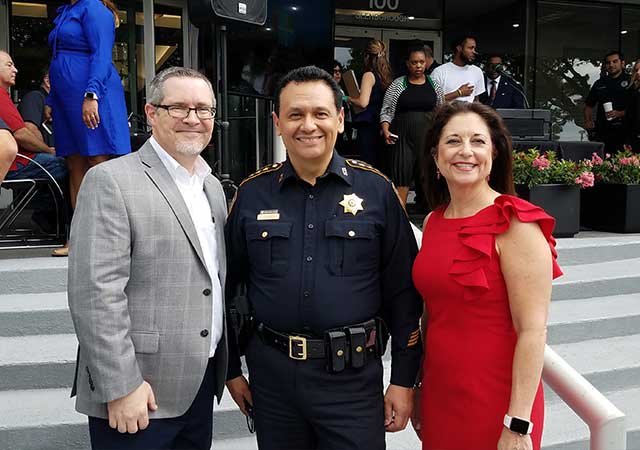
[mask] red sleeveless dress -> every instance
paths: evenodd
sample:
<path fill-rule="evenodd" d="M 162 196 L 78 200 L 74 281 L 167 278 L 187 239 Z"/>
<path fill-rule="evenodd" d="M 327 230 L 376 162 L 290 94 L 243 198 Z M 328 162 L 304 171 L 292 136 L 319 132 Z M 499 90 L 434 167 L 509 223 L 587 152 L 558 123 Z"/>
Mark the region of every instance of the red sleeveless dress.
<path fill-rule="evenodd" d="M 427 330 L 422 391 L 422 450 L 495 450 L 503 427 L 503 418 L 508 409 L 511 392 L 512 364 L 517 337 L 512 323 L 506 287 L 495 246 L 496 236 L 507 230 L 514 215 L 522 222 L 537 222 L 548 242 L 553 256 L 553 278 L 559 277 L 562 273 L 556 261 L 555 241 L 551 234 L 555 223 L 554 219 L 537 206 L 513 196 L 501 195 L 493 203 L 469 218 L 447 219 L 443 216 L 445 207 L 439 208 L 432 213 L 423 234 L 422 245 L 413 267 L 413 281 L 425 301 L 429 316 Z M 540 383 L 532 410 L 531 420 L 534 424 L 532 436 L 534 450 L 540 449 L 544 417 L 544 401 L 542 383 Z"/>

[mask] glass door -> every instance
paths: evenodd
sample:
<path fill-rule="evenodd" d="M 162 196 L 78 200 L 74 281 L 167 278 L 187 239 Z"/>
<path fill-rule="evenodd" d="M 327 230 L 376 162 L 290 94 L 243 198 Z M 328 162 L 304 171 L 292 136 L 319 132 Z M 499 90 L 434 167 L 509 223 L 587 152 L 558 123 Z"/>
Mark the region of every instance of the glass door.
<path fill-rule="evenodd" d="M 360 76 L 363 71 L 363 57 L 364 49 L 370 39 L 377 39 L 383 41 L 388 50 L 387 55 L 395 75 L 402 75 L 405 70 L 404 62 L 409 45 L 418 40 L 431 47 L 435 58 L 438 62 L 442 62 L 442 40 L 439 31 L 426 31 L 380 28 L 376 29 L 345 26 L 336 26 L 334 38 L 334 58 L 344 65 L 345 70 L 352 69 Z"/>
<path fill-rule="evenodd" d="M 334 58 L 343 65 L 345 70 L 353 69 L 357 76 L 361 76 L 363 72 L 363 60 L 364 50 L 368 42 L 372 39 L 382 40 L 382 31 L 378 29 L 373 29 L 357 27 L 340 26 L 336 26 L 334 37 Z"/>

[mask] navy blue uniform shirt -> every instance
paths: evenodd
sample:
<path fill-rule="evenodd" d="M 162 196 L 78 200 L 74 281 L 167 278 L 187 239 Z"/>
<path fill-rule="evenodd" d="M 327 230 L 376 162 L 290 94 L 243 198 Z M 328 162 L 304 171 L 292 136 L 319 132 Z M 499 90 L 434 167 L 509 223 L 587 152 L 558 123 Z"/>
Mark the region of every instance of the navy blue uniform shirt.
<path fill-rule="evenodd" d="M 44 110 L 46 103 L 47 92 L 42 88 L 28 92 L 17 106 L 19 112 L 25 122 L 30 122 L 38 127 L 43 137 L 45 143 L 49 146 L 55 146 L 53 134 L 49 132 L 52 131 L 53 126 L 51 122 L 46 126 L 50 129 L 48 130 L 43 127 L 45 120 Z"/>
<path fill-rule="evenodd" d="M 389 180 L 366 163 L 344 159 L 335 152 L 325 175 L 317 178 L 315 187 L 299 178 L 289 161 L 265 167 L 242 183 L 226 224 L 228 265 L 227 298 L 231 299 L 239 283 L 246 283 L 248 297 L 255 311 L 256 320 L 276 330 L 289 333 L 299 332 L 322 336 L 325 330 L 366 321 L 376 316 L 383 317 L 392 336 L 392 366 L 391 383 L 402 386 L 413 386 L 422 355 L 422 345 L 418 329 L 423 303 L 412 282 L 411 271 L 417 251 L 417 245 L 408 219 Z M 230 348 L 229 380 L 241 374 L 237 348 Z M 340 202 L 348 204 L 349 199 L 356 200 L 347 212 Z"/>
<path fill-rule="evenodd" d="M 607 121 L 603 107 L 603 103 L 612 102 L 613 110 L 626 110 L 629 95 L 628 88 L 631 78 L 629 74 L 623 72 L 618 77 L 614 78 L 607 76 L 598 79 L 593 85 L 585 101 L 585 104 L 592 107 L 597 107 L 595 122 L 596 129 L 600 130 L 615 129 L 621 128 L 623 124 L 623 119 L 617 118 Z"/>

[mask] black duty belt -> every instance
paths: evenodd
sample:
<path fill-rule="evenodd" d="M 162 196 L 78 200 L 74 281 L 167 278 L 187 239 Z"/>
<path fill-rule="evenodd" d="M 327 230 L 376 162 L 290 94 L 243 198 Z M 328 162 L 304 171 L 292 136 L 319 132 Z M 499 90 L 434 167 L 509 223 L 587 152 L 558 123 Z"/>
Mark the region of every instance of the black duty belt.
<path fill-rule="evenodd" d="M 325 359 L 328 372 L 338 372 L 342 370 L 348 365 L 355 368 L 363 367 L 367 360 L 367 356 L 378 357 L 382 355 L 386 341 L 386 331 L 380 319 L 371 319 L 369 321 L 344 327 L 327 330 L 322 339 L 314 336 L 280 332 L 270 328 L 261 323 L 256 327 L 257 333 L 264 343 L 274 347 L 286 354 L 291 359 L 302 361 L 309 359 Z"/>

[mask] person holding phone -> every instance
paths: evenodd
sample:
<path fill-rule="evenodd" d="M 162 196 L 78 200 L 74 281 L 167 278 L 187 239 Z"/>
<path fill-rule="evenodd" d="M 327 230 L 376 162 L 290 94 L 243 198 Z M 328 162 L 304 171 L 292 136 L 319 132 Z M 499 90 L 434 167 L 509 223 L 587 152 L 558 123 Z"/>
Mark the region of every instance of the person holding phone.
<path fill-rule="evenodd" d="M 436 107 L 444 102 L 444 93 L 440 86 L 425 74 L 427 52 L 422 44 L 416 44 L 409 48 L 406 61 L 408 75 L 397 78 L 393 81 L 385 94 L 380 117 L 381 127 L 385 141 L 389 146 L 389 175 L 396 186 L 402 203 L 406 206 L 409 189 L 420 166 L 420 151 L 425 134 L 430 123 L 431 114 Z M 417 176 L 416 190 L 421 189 L 421 183 Z"/>

